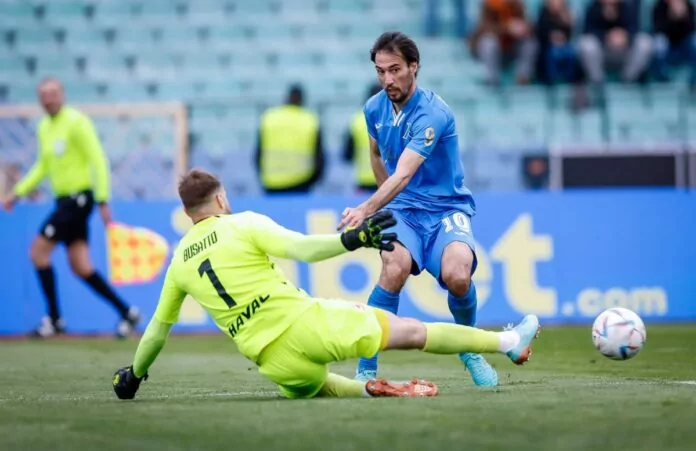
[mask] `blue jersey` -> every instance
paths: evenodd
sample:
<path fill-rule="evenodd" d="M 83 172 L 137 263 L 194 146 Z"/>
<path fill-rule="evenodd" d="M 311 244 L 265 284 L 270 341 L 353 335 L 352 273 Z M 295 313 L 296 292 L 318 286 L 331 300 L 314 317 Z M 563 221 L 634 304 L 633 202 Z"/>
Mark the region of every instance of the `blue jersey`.
<path fill-rule="evenodd" d="M 471 191 L 464 185 L 464 172 L 459 153 L 458 135 L 453 114 L 450 108 L 438 95 L 426 89 L 418 88 L 400 112 L 396 114 L 393 106 L 385 91 L 381 91 L 367 101 L 364 108 L 368 132 L 377 143 L 388 174 L 392 175 L 395 171 L 398 160 L 407 147 L 425 159 L 405 189 L 390 202 L 389 207 L 393 208 L 437 211 L 458 209 L 473 217 L 475 210 L 475 205 Z"/>

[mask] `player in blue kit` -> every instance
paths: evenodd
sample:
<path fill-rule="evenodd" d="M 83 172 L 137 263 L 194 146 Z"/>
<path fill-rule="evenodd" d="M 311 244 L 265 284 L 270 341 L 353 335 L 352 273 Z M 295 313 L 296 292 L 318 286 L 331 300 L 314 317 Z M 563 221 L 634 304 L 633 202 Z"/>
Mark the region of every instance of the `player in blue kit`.
<path fill-rule="evenodd" d="M 471 193 L 464 183 L 464 172 L 459 153 L 458 136 L 451 108 L 437 94 L 416 86 L 420 57 L 416 43 L 401 32 L 385 32 L 377 39 L 371 51 L 371 57 L 383 89 L 366 102 L 364 111 L 370 137 L 371 163 L 380 189 L 358 207 L 345 209 L 339 228 L 359 226 L 366 217 L 385 207 L 393 211 L 399 222 L 394 230 L 399 236 L 394 251 L 381 253 L 382 263 L 381 275 L 368 300 L 368 305 L 396 313 L 398 309 L 399 295 L 410 274 L 417 275 L 424 269 L 431 273 L 448 292 L 448 304 L 456 324 L 475 326 L 477 304 L 476 289 L 471 279 L 477 264 L 470 219 L 475 213 L 475 203 Z M 458 355 L 477 386 L 496 386 L 498 381 L 497 373 L 480 354 L 464 353 Z M 365 380 L 376 377 L 378 361 L 376 357 L 360 359 L 355 378 Z"/>

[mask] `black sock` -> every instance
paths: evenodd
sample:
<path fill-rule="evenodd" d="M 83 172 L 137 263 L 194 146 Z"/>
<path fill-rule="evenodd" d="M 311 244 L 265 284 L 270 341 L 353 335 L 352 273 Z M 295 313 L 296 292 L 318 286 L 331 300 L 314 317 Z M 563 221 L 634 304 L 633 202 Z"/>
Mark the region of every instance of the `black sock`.
<path fill-rule="evenodd" d="M 50 318 L 55 323 L 60 317 L 58 306 L 54 271 L 52 266 L 45 268 L 37 268 L 37 272 L 47 305 Z"/>
<path fill-rule="evenodd" d="M 117 310 L 123 318 L 126 318 L 128 313 L 129 308 L 116 294 L 104 279 L 96 271 L 84 279 L 87 284 L 97 293 L 112 304 Z"/>

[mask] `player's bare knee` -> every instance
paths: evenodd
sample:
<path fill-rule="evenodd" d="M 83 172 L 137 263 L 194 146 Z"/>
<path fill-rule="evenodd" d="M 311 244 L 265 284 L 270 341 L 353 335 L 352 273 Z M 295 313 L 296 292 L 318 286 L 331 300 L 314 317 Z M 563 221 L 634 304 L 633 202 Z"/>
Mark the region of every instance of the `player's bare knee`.
<path fill-rule="evenodd" d="M 30 248 L 29 255 L 32 262 L 34 266 L 41 269 L 49 267 L 51 263 L 50 258 L 51 254 L 50 249 L 47 249 L 40 240 L 36 239 L 32 244 Z"/>
<path fill-rule="evenodd" d="M 380 285 L 388 291 L 395 292 L 400 291 L 410 274 L 411 264 L 411 255 L 403 246 L 396 244 L 394 251 L 388 252 L 382 252 L 382 271 L 380 277 Z"/>
<path fill-rule="evenodd" d="M 453 242 L 445 248 L 441 263 L 441 278 L 447 287 L 449 292 L 458 297 L 465 296 L 468 292 L 471 281 L 471 272 L 474 259 L 473 251 L 466 243 L 460 242 Z"/>
<path fill-rule="evenodd" d="M 463 297 L 468 293 L 471 282 L 471 279 L 467 270 L 461 268 L 460 273 L 452 273 L 448 278 L 443 277 L 443 281 L 444 281 L 447 287 L 448 291 L 457 297 Z"/>

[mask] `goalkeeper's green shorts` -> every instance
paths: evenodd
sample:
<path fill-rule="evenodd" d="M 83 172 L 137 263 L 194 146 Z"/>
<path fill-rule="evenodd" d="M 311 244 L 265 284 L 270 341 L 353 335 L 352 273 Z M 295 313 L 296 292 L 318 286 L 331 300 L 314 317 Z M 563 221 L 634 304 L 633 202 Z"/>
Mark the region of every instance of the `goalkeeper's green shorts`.
<path fill-rule="evenodd" d="M 339 300 L 325 300 L 321 299 L 278 338 L 264 349 L 259 357 L 259 372 L 277 384 L 283 395 L 289 398 L 310 398 L 315 396 L 323 386 L 327 376 L 329 363 L 353 358 L 374 356 L 383 348 L 388 336 L 388 320 L 384 312 L 362 304 Z"/>

